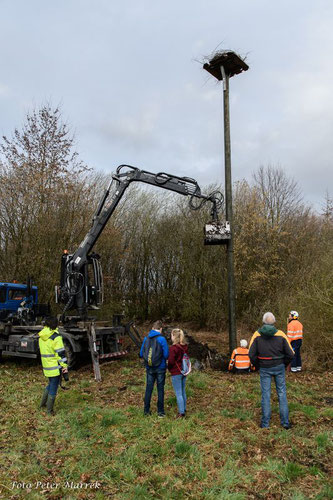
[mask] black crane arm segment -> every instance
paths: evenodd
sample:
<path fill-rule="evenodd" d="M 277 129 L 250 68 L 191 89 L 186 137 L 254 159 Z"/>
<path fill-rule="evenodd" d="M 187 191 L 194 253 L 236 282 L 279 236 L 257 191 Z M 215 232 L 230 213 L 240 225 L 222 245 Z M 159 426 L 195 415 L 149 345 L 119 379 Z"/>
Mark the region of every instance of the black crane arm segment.
<path fill-rule="evenodd" d="M 198 183 L 193 179 L 186 177 L 180 177 L 162 172 L 156 174 L 127 165 L 120 165 L 112 176 L 112 180 L 102 197 L 93 218 L 92 226 L 78 248 L 73 255 L 71 261 L 73 271 L 79 271 L 85 264 L 89 255 L 101 234 L 104 228 L 120 201 L 131 182 L 140 182 L 181 194 L 181 195 L 190 196 L 190 205 L 192 209 L 199 208 L 193 205 L 193 198 L 200 198 L 202 202 L 211 201 L 213 205 L 212 214 L 213 219 L 217 219 L 217 209 L 222 202 L 220 198 L 216 197 L 216 192 L 208 196 L 202 194 Z M 107 207 L 105 205 L 109 197 L 112 182 L 116 182 L 116 188 L 114 191 Z"/>
<path fill-rule="evenodd" d="M 180 177 L 163 172 L 155 173 L 139 169 L 135 167 L 127 165 L 120 165 L 117 169 L 116 174 L 112 177 L 120 181 L 121 183 L 122 179 L 126 179 L 130 182 L 137 181 L 178 193 L 184 195 L 202 197 L 207 198 L 203 194 L 202 196 L 200 188 L 196 180 L 186 177 Z M 123 173 L 123 169 L 127 169 Z"/>

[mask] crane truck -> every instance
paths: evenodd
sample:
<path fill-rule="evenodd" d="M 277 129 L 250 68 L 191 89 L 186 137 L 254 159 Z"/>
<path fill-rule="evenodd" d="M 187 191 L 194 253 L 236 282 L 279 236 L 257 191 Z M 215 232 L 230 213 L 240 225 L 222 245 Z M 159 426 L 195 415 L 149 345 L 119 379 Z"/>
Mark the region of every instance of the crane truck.
<path fill-rule="evenodd" d="M 211 219 L 204 229 L 204 244 L 209 245 L 217 245 L 226 244 L 231 236 L 229 222 L 219 220 L 219 211 L 223 204 L 223 195 L 218 190 L 206 195 L 202 193 L 196 180 L 186 177 L 180 177 L 163 172 L 153 173 L 128 165 L 120 165 L 112 175 L 111 181 L 99 202 L 93 218 L 91 227 L 78 247 L 72 254 L 65 250 L 61 258 L 60 284 L 55 287 L 56 302 L 62 305 L 59 332 L 63 336 L 69 367 L 73 369 L 79 356 L 90 351 L 93 362 L 96 380 L 100 379 L 98 360 L 124 356 L 126 352 L 122 347 L 122 340 L 127 334 L 139 348 L 141 341 L 139 333 L 133 321 L 123 324 L 120 315 L 114 315 L 112 325 L 89 316 L 89 312 L 100 308 L 103 302 L 103 274 L 99 255 L 92 250 L 127 189 L 134 182 L 139 182 L 177 193 L 189 197 L 189 205 L 191 209 L 199 209 L 207 202 L 211 203 Z M 1 322 L 0 327 L 0 351 L 3 355 L 38 358 L 38 333 L 43 325 L 29 324 L 15 324 L 15 322 Z"/>

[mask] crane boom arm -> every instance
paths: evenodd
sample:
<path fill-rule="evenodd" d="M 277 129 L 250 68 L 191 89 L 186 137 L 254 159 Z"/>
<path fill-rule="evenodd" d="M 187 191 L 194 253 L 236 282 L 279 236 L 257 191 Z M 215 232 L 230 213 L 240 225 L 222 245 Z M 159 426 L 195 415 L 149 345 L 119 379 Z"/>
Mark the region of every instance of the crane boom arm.
<path fill-rule="evenodd" d="M 180 177 L 164 173 L 160 173 L 156 174 L 133 167 L 125 165 L 118 166 L 117 173 L 112 175 L 112 180 L 117 183 L 117 188 L 115 191 L 108 207 L 102 210 L 108 198 L 111 186 L 110 183 L 100 202 L 97 210 L 94 216 L 92 226 L 76 251 L 73 255 L 73 270 L 79 271 L 82 266 L 87 262 L 87 257 L 92 250 L 107 223 L 131 182 L 140 182 L 181 194 L 182 195 L 200 198 L 204 200 L 210 200 L 208 196 L 202 194 L 199 186 L 195 180 L 185 177 Z M 129 168 L 125 173 L 120 171 L 125 168 Z"/>
<path fill-rule="evenodd" d="M 103 277 L 98 255 L 92 252 L 93 248 L 128 187 L 133 182 L 140 182 L 190 197 L 190 207 L 197 210 L 208 200 L 212 205 L 211 215 L 212 221 L 205 229 L 205 244 L 224 244 L 230 236 L 230 227 L 227 222 L 223 224 L 218 221 L 218 209 L 223 205 L 223 196 L 218 190 L 208 195 L 203 195 L 196 180 L 186 177 L 180 177 L 162 172 L 156 174 L 127 165 L 120 165 L 112 176 L 112 180 L 101 198 L 93 218 L 91 227 L 77 249 L 73 254 L 69 254 L 65 251 L 62 257 L 61 266 L 61 279 L 60 287 L 56 287 L 56 301 L 66 304 L 63 310 L 63 320 L 67 311 L 76 308 L 80 317 L 86 317 L 87 309 L 93 307 L 98 307 L 103 301 Z M 94 283 L 91 284 L 89 269 L 93 268 Z M 194 197 L 201 200 L 198 204 L 193 204 Z M 110 196 L 112 182 L 116 184 Z"/>

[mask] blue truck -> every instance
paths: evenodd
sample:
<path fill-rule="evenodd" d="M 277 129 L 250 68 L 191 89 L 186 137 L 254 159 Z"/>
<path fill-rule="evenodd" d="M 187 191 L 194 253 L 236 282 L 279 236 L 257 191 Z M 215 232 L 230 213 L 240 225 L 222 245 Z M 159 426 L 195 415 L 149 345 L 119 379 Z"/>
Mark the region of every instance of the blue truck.
<path fill-rule="evenodd" d="M 0 282 L 0 321 L 13 321 L 25 316 L 31 318 L 35 315 L 36 307 L 35 307 L 38 303 L 38 288 L 30 283 L 4 282 Z"/>
<path fill-rule="evenodd" d="M 38 287 L 32 284 L 32 280 L 29 276 L 26 283 L 9 282 L 0 282 L 0 355 L 5 354 L 21 357 L 27 357 L 36 358 L 38 354 L 38 340 L 35 333 L 43 327 L 40 324 L 45 316 L 51 313 L 49 305 L 38 303 Z"/>

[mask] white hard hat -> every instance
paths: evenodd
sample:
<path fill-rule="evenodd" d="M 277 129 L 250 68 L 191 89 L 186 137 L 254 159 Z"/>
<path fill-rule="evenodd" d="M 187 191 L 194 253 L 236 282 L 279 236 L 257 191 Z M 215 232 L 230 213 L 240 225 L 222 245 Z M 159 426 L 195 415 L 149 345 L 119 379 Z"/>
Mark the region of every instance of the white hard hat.
<path fill-rule="evenodd" d="M 240 346 L 244 348 L 246 348 L 248 344 L 247 340 L 243 339 L 241 340 L 240 341 Z"/>
<path fill-rule="evenodd" d="M 293 318 L 294 319 L 298 319 L 299 315 L 297 311 L 293 310 L 289 312 L 291 313 L 290 314 Z"/>

